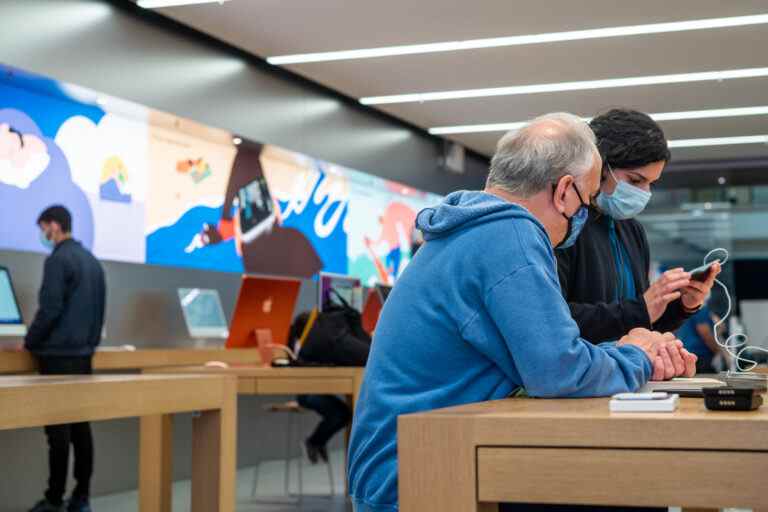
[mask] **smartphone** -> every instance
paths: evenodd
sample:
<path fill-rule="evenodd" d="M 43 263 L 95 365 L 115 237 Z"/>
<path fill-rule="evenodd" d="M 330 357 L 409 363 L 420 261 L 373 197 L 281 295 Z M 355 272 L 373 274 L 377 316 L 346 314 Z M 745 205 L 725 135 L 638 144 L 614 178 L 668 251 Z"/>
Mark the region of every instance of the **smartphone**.
<path fill-rule="evenodd" d="M 696 281 L 703 282 L 707 279 L 712 268 L 715 263 L 719 263 L 720 260 L 715 260 L 705 265 L 701 266 L 689 271 L 691 275 L 691 279 Z"/>
<path fill-rule="evenodd" d="M 239 211 L 242 240 L 246 243 L 250 242 L 262 234 L 271 230 L 276 220 L 273 202 L 266 181 L 263 177 L 259 177 L 238 191 L 236 202 Z"/>

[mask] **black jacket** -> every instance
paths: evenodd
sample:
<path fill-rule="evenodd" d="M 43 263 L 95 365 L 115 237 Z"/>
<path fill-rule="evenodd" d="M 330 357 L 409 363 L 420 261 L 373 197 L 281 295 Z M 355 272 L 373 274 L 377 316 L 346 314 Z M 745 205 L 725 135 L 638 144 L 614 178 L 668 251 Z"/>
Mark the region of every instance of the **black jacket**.
<path fill-rule="evenodd" d="M 555 251 L 558 263 L 558 272 L 563 294 L 580 329 L 582 337 L 594 343 L 617 340 L 634 328 L 641 327 L 663 332 L 676 330 L 690 315 L 685 313 L 680 299 L 669 304 L 665 312 L 655 324 L 651 325 L 643 295 L 649 287 L 650 256 L 647 239 L 643 227 L 636 220 L 615 221 L 617 234 L 628 255 L 638 296 L 637 300 L 616 301 L 618 274 L 609 239 L 609 229 L 607 219 L 594 209 L 590 209 L 589 219 L 578 239 L 572 247 Z"/>
<path fill-rule="evenodd" d="M 77 241 L 69 239 L 58 244 L 45 262 L 42 284 L 39 293 L 39 308 L 25 338 L 25 348 L 36 356 L 91 356 L 101 339 L 105 311 L 106 291 L 104 273 L 99 261 Z"/>

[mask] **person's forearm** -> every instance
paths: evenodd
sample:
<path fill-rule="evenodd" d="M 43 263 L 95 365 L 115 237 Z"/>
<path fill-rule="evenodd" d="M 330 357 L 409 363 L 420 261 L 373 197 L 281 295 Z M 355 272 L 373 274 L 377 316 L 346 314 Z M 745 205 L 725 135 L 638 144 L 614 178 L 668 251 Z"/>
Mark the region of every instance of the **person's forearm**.
<path fill-rule="evenodd" d="M 58 317 L 58 314 L 40 309 L 36 315 L 31 325 L 25 338 L 25 346 L 30 347 L 38 346 L 47 339 L 53 329 L 54 324 Z"/>
<path fill-rule="evenodd" d="M 653 330 L 660 332 L 676 332 L 688 318 L 690 318 L 691 314 L 686 312 L 682 306 L 682 302 L 678 299 L 668 305 L 663 315 L 653 325 Z"/>

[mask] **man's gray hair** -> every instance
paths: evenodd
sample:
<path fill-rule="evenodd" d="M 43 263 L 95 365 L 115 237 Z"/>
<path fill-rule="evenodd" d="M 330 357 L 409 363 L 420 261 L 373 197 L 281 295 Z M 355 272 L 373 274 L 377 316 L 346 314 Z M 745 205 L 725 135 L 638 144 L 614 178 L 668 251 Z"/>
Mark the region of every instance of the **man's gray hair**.
<path fill-rule="evenodd" d="M 518 197 L 527 198 L 537 194 L 565 175 L 579 176 L 589 171 L 598 153 L 595 144 L 595 135 L 587 124 L 578 117 L 568 113 L 551 113 L 536 118 L 520 129 L 508 132 L 499 140 L 496 152 L 492 159 L 486 186 L 499 188 Z"/>

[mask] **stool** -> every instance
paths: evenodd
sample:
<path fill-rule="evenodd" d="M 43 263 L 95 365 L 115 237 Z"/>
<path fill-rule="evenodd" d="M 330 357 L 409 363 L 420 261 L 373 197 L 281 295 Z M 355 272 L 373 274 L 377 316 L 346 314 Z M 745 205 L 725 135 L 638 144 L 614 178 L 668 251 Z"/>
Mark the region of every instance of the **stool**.
<path fill-rule="evenodd" d="M 298 444 L 302 447 L 302 452 L 298 458 L 297 470 L 298 480 L 298 503 L 303 500 L 303 475 L 304 441 L 301 436 L 301 427 L 300 416 L 310 411 L 303 408 L 295 401 L 288 402 L 268 404 L 264 406 L 264 411 L 273 414 L 287 414 L 289 419 L 289 426 L 286 433 L 284 482 L 284 492 L 286 497 L 290 497 L 290 472 L 292 457 L 290 449 Z M 335 497 L 335 490 L 332 467 L 330 460 L 326 463 L 330 490 L 330 497 Z M 251 495 L 252 499 L 257 497 L 259 472 L 261 463 L 260 461 L 255 468 Z"/>

